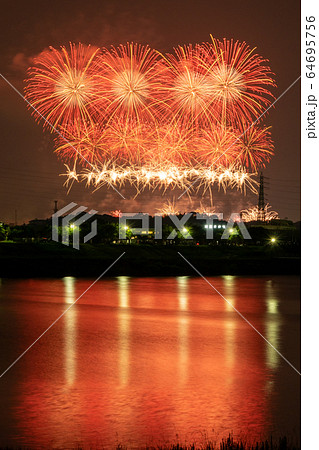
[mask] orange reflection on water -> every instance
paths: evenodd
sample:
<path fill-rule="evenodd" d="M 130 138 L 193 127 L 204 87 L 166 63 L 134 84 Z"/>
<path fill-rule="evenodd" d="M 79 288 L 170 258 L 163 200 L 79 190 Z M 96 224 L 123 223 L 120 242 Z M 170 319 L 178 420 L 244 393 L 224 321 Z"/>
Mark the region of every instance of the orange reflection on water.
<path fill-rule="evenodd" d="M 188 287 L 189 277 L 185 276 L 180 276 L 182 277 L 177 277 L 178 295 L 178 307 L 179 311 L 178 320 L 178 331 L 179 353 L 179 368 L 180 378 L 181 382 L 186 382 L 188 377 L 189 351 L 188 344 L 189 346 L 189 328 L 188 305 Z"/>
<path fill-rule="evenodd" d="M 117 278 L 119 298 L 118 320 L 119 334 L 119 376 L 121 385 L 126 385 L 128 381 L 129 374 L 130 330 L 130 313 L 128 312 L 129 304 L 129 277 L 123 276 Z"/>
<path fill-rule="evenodd" d="M 114 280 L 103 280 L 73 307 L 65 315 L 37 346 L 20 360 L 19 370 L 23 375 L 11 391 L 12 411 L 11 423 L 13 444 L 62 447 L 115 445 L 119 442 L 130 445 L 162 444 L 179 436 L 180 440 L 199 441 L 206 435 L 211 438 L 226 437 L 229 432 L 251 438 L 267 435 L 275 429 L 277 420 L 276 389 L 283 361 L 248 324 L 214 291 L 201 279 L 188 277 L 135 279 L 126 277 L 119 277 Z M 209 280 L 271 343 L 280 349 L 285 330 L 281 326 L 281 298 L 272 284 L 263 278 L 218 277 Z M 13 292 L 19 291 L 19 308 L 10 313 L 25 316 L 23 335 L 25 342 L 30 342 L 34 333 L 32 318 L 36 317 L 43 329 L 51 322 L 86 289 L 91 282 L 67 277 L 58 282 L 47 280 L 20 283 Z M 293 377 L 290 394 L 284 401 L 288 407 L 296 390 Z M 24 302 L 22 289 L 28 289 Z M 12 298 L 8 308 L 15 304 Z"/>
<path fill-rule="evenodd" d="M 280 333 L 281 321 L 281 317 L 279 309 L 279 300 L 275 289 L 271 280 L 268 280 L 265 287 L 266 295 L 267 312 L 266 325 L 266 331 L 265 336 L 268 341 L 279 351 L 281 351 Z M 267 346 L 266 351 L 267 365 L 273 370 L 277 369 L 280 363 L 280 356 L 271 346 Z"/>
<path fill-rule="evenodd" d="M 65 338 L 65 366 L 66 380 L 68 384 L 73 384 L 75 379 L 76 363 L 76 350 L 77 328 L 77 312 L 76 307 L 72 306 L 64 316 L 63 321 L 65 325 L 64 340 Z M 64 294 L 65 302 L 68 306 L 72 304 L 76 301 L 75 292 L 75 277 L 63 277 L 64 289 Z"/>

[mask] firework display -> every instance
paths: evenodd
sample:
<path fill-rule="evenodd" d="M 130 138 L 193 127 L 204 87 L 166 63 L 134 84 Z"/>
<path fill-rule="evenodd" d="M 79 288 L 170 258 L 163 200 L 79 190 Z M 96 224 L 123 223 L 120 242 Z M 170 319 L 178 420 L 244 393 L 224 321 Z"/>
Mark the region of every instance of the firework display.
<path fill-rule="evenodd" d="M 268 162 L 274 151 L 269 128 L 260 126 L 260 116 L 271 103 L 273 97 L 268 88 L 276 85 L 266 61 L 245 43 L 211 38 L 211 42 L 177 47 L 173 54 L 162 54 L 148 46 L 131 43 L 108 49 L 100 49 L 80 44 L 71 44 L 58 50 L 50 47 L 35 58 L 34 66 L 28 69 L 25 92 L 35 118 L 56 133 L 56 151 L 67 166 L 67 181 L 84 181 L 95 188 L 104 184 L 121 185 L 129 182 L 138 188 L 158 186 L 186 188 L 196 179 L 200 180 L 197 186 L 210 186 L 216 183 L 224 188 L 231 187 L 254 189 L 253 174 Z"/>
<path fill-rule="evenodd" d="M 180 210 L 177 206 L 175 200 L 175 199 L 171 200 L 167 200 L 162 207 L 157 209 L 157 214 L 163 216 L 161 217 L 165 217 L 171 215 L 177 215 L 182 214 Z"/>
<path fill-rule="evenodd" d="M 259 221 L 260 211 L 257 205 L 248 209 L 244 210 L 241 211 L 241 216 L 243 221 L 246 222 Z M 279 215 L 278 212 L 270 210 L 271 206 L 267 203 L 264 208 L 265 221 L 269 221 L 275 219 L 279 219 Z"/>
<path fill-rule="evenodd" d="M 62 46 L 60 51 L 52 47 L 42 52 L 35 60 L 36 66 L 29 68 L 26 92 L 26 97 L 33 107 L 33 114 L 38 121 L 43 120 L 44 126 L 53 129 L 57 127 L 71 125 L 84 126 L 88 123 L 93 123 L 92 115 L 96 110 L 96 105 L 99 99 L 99 87 L 95 80 L 94 75 L 96 68 L 97 56 L 100 51 L 89 46 L 70 44 L 70 50 Z"/>

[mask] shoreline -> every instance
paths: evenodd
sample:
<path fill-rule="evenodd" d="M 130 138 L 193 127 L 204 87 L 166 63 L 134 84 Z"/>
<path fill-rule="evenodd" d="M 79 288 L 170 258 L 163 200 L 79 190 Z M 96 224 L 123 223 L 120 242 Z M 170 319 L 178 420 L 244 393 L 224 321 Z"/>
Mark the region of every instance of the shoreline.
<path fill-rule="evenodd" d="M 300 443 L 294 443 L 295 439 L 290 439 L 285 436 L 277 438 L 270 437 L 269 439 L 261 440 L 257 440 L 253 443 L 246 440 L 238 439 L 234 439 L 231 434 L 226 438 L 222 438 L 218 443 L 210 440 L 203 444 L 197 444 L 196 442 L 190 443 L 182 443 L 176 442 L 161 444 L 155 444 L 139 446 L 133 445 L 129 445 L 120 443 L 115 446 L 110 446 L 107 444 L 102 446 L 103 449 L 112 448 L 115 450 L 138 450 L 136 449 L 145 450 L 300 450 Z M 14 447 L 10 445 L 4 447 L 0 445 L 0 450 L 8 450 L 21 449 L 21 446 Z M 81 450 L 88 447 L 78 443 L 71 448 Z M 35 447 L 23 446 L 23 450 L 31 450 Z M 91 448 L 97 448 L 95 447 L 90 447 Z"/>
<path fill-rule="evenodd" d="M 211 246 L 202 246 L 162 245 L 158 246 L 146 245 L 107 245 L 93 246 L 89 244 L 85 244 L 78 250 L 54 243 L 34 243 L 30 244 L 20 243 L 0 243 L 0 277 L 9 278 L 54 278 L 67 276 L 88 277 L 97 277 L 124 252 L 122 258 L 107 272 L 106 276 L 136 276 L 141 277 L 199 275 L 180 255 L 184 256 L 202 275 L 210 276 L 229 275 L 300 275 L 300 255 L 285 249 L 270 249 L 241 247 L 231 248 L 218 248 Z"/>

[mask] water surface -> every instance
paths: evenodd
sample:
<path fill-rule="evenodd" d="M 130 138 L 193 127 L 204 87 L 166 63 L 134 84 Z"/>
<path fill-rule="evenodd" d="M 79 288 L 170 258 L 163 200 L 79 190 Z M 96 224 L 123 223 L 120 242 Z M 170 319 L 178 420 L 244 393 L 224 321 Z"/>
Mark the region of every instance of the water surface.
<path fill-rule="evenodd" d="M 162 278 L 119 278 L 98 281 L 0 380 L 1 406 L 0 445 L 65 448 L 80 445 L 84 447 L 113 447 L 120 442 L 133 447 L 176 440 L 201 443 L 207 439 L 217 440 L 231 432 L 236 436 L 253 439 L 286 434 L 295 438 L 299 437 L 300 377 L 203 279 L 188 277 Z M 93 281 L 68 277 L 55 280 L 2 280 L 0 288 L 0 338 L 1 348 L 0 369 L 1 373 L 69 306 L 82 294 Z M 207 279 L 232 304 L 299 370 L 300 324 L 299 277 L 247 277 L 224 276 Z"/>

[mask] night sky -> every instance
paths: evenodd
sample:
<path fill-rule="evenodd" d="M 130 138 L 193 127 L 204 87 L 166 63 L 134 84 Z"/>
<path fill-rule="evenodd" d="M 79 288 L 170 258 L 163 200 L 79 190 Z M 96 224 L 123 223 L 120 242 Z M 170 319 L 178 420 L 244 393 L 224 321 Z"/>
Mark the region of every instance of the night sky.
<path fill-rule="evenodd" d="M 22 93 L 27 68 L 31 63 L 33 57 L 49 46 L 68 45 L 69 41 L 102 46 L 115 45 L 132 41 L 149 45 L 163 52 L 170 52 L 176 45 L 209 41 L 210 34 L 219 39 L 225 38 L 244 41 L 252 47 L 257 47 L 257 52 L 268 60 L 278 87 L 271 90 L 277 97 L 297 79 L 300 73 L 300 3 L 294 0 L 240 1 L 236 0 L 220 1 L 213 0 L 127 1 L 122 0 L 94 1 L 31 1 L 25 2 L 2 2 L 0 24 L 0 45 L 1 73 Z M 144 212 L 153 213 L 169 199 L 177 198 L 182 191 L 146 191 L 135 198 L 135 190 L 129 187 L 121 191 L 127 199 L 123 200 L 112 188 L 104 187 L 94 193 L 83 184 L 75 185 L 68 195 L 60 174 L 64 172 L 64 165 L 53 152 L 53 135 L 49 132 L 44 133 L 41 125 L 37 125 L 27 109 L 26 104 L 2 79 L 0 85 L 1 100 L 0 105 L 1 165 L 0 221 L 15 222 L 15 210 L 19 224 L 34 218 L 45 218 L 51 215 L 55 200 L 59 200 L 59 208 L 72 201 L 96 209 L 101 214 L 118 208 L 125 212 Z M 275 146 L 275 154 L 263 173 L 267 177 L 266 196 L 273 209 L 279 212 L 281 218 L 287 217 L 295 221 L 300 220 L 299 190 L 300 178 L 300 80 L 273 107 L 262 124 L 272 125 L 272 135 Z M 226 215 L 257 204 L 257 196 L 250 194 L 245 195 L 230 190 L 225 194 L 214 187 L 214 206 Z M 200 195 L 192 195 L 190 200 L 185 194 L 177 203 L 181 210 L 194 210 L 200 204 Z M 210 205 L 209 194 L 202 199 L 203 204 Z"/>

